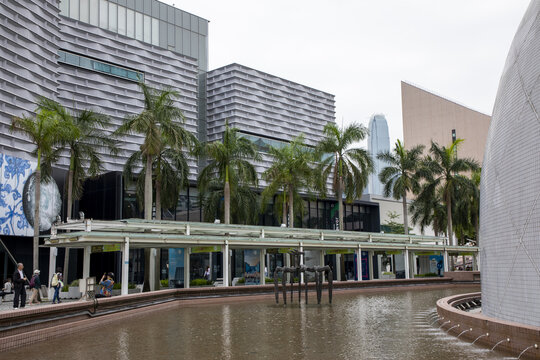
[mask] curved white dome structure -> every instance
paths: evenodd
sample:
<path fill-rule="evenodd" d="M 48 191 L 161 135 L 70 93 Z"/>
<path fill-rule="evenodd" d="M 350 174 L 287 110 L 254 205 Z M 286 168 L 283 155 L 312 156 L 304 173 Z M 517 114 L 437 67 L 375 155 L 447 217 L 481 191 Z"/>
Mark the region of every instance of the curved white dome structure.
<path fill-rule="evenodd" d="M 501 78 L 486 146 L 481 185 L 480 237 L 482 281 L 482 312 L 489 316 L 536 326 L 540 326 L 540 0 L 532 0 L 524 16 L 511 46 Z"/>

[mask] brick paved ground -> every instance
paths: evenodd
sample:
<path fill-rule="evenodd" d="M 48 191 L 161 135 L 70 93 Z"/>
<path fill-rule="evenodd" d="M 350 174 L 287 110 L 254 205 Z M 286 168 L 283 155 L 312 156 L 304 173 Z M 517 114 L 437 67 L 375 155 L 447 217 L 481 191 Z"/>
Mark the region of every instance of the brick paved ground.
<path fill-rule="evenodd" d="M 10 294 L 5 296 L 5 300 L 2 302 L 0 302 L 0 312 L 13 310 L 13 299 L 14 295 Z M 28 301 L 30 300 L 31 292 L 27 290 L 27 296 L 26 300 L 27 300 L 26 308 L 30 308 L 38 306 L 53 306 L 52 302 L 48 299 L 46 298 L 39 304 L 28 305 Z M 65 299 L 61 301 L 64 302 L 68 302 L 77 301 L 75 300 L 69 299 Z"/>

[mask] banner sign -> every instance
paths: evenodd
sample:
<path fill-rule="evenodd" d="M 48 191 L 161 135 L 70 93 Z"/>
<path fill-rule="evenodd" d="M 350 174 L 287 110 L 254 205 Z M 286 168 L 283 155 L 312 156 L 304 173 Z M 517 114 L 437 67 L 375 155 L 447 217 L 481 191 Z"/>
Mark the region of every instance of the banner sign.
<path fill-rule="evenodd" d="M 356 252 L 352 249 L 333 249 L 329 250 L 326 250 L 326 254 L 328 255 L 345 254 L 353 254 Z"/>
<path fill-rule="evenodd" d="M 114 252 L 117 251 L 121 251 L 121 245 L 119 244 L 112 244 L 110 245 L 103 245 L 91 246 L 91 253 Z"/>
<path fill-rule="evenodd" d="M 440 252 L 436 251 L 421 251 L 419 252 L 415 252 L 415 255 L 420 256 L 425 256 L 436 255 L 440 255 Z"/>
<path fill-rule="evenodd" d="M 397 255 L 402 254 L 402 250 L 389 250 L 387 251 L 375 251 L 375 255 L 384 255 L 382 256 L 391 255 Z"/>
<path fill-rule="evenodd" d="M 199 253 L 207 253 L 220 252 L 222 251 L 221 246 L 217 245 L 219 246 L 211 246 L 195 247 L 191 248 L 191 252 L 192 254 Z"/>

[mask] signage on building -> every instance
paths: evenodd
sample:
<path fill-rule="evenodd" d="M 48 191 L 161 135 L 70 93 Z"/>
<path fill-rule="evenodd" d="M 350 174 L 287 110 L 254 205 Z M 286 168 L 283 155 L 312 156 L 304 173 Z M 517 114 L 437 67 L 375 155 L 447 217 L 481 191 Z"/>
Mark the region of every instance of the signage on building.
<path fill-rule="evenodd" d="M 91 246 L 91 252 L 94 253 L 110 252 L 121 251 L 121 245 L 119 244 L 111 244 L 109 245 L 101 245 Z"/>
<path fill-rule="evenodd" d="M 270 248 L 266 249 L 266 251 L 267 254 L 286 254 L 290 253 L 295 249 L 293 248 Z"/>
<path fill-rule="evenodd" d="M 195 254 L 196 253 L 206 253 L 221 252 L 221 246 L 217 245 L 219 246 L 209 246 L 195 247 L 191 248 L 191 253 Z"/>
<path fill-rule="evenodd" d="M 326 250 L 326 254 L 328 255 L 345 254 L 354 254 L 354 250 L 352 249 L 333 249 L 329 250 Z"/>

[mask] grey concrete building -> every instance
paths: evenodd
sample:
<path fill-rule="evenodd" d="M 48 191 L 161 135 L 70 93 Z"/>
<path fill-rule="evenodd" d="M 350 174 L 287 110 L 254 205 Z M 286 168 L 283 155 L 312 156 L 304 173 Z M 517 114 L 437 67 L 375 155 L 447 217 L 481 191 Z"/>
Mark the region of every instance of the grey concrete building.
<path fill-rule="evenodd" d="M 230 126 L 238 128 L 241 133 L 256 143 L 262 151 L 263 160 L 258 167 L 260 174 L 265 170 L 270 159 L 264 151 L 268 146 L 290 141 L 300 134 L 304 134 L 305 142 L 308 146 L 315 146 L 322 137 L 324 126 L 329 122 L 335 122 L 335 106 L 334 95 L 238 64 L 231 64 L 208 72 L 207 89 L 208 112 L 207 127 L 208 141 L 220 140 L 227 120 Z"/>

